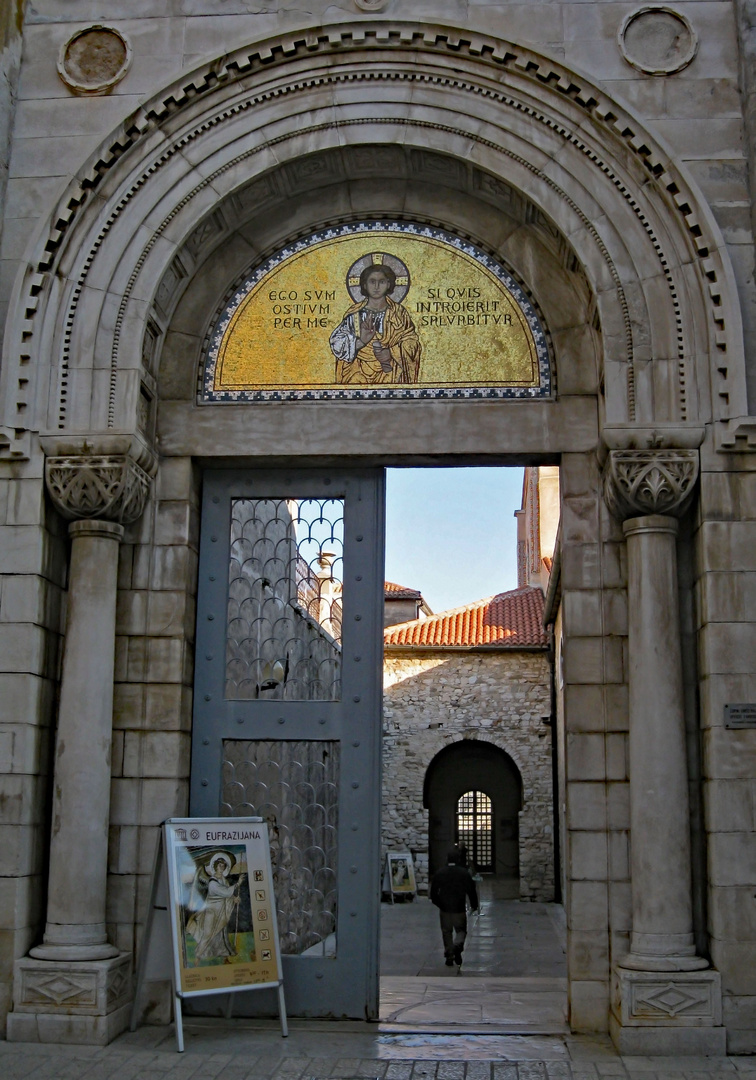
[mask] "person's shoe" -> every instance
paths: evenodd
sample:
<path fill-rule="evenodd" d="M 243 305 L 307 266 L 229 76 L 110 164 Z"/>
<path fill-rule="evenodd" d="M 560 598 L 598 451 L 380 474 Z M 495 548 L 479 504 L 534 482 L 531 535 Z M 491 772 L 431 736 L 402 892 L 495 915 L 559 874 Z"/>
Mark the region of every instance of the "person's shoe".
<path fill-rule="evenodd" d="M 454 964 L 454 959 L 451 957 L 446 957 L 445 960 L 445 965 L 451 968 Z"/>
<path fill-rule="evenodd" d="M 462 947 L 455 947 L 454 952 L 454 963 L 461 967 L 462 961 Z"/>

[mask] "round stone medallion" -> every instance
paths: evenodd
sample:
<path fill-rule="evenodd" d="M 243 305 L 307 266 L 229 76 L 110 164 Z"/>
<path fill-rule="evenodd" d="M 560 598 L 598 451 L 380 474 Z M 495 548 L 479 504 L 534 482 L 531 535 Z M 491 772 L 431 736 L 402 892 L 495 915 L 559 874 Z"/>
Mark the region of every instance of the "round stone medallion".
<path fill-rule="evenodd" d="M 387 6 L 388 0 L 354 0 L 356 6 L 359 10 L 369 12 L 377 12 L 382 10 Z"/>
<path fill-rule="evenodd" d="M 102 25 L 93 25 L 77 32 L 62 46 L 57 66 L 60 77 L 76 93 L 96 95 L 105 93 L 124 77 L 131 61 L 131 48 L 123 34 L 115 28 Z"/>
<path fill-rule="evenodd" d="M 690 63 L 695 56 L 698 44 L 697 37 L 691 25 L 685 17 L 670 7 L 654 5 L 644 7 L 628 15 L 621 25 L 618 36 L 619 46 L 626 61 L 638 70 L 651 75 L 668 75 L 680 71 Z"/>

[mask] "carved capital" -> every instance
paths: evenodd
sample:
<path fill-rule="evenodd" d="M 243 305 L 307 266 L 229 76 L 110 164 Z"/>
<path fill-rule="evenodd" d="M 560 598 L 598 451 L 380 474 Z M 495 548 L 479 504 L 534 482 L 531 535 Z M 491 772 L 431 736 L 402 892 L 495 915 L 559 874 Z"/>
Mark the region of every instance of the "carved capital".
<path fill-rule="evenodd" d="M 151 477 L 140 464 L 127 454 L 77 454 L 47 457 L 45 467 L 45 477 L 48 492 L 57 510 L 68 520 L 78 520 L 96 518 L 127 525 L 136 521 L 143 513 L 151 486 Z"/>
<path fill-rule="evenodd" d="M 652 515 L 680 516 L 686 509 L 698 478 L 699 456 L 696 450 L 666 449 L 665 450 L 610 450 L 605 463 L 603 477 L 604 497 L 613 515 L 622 521 L 634 517 Z"/>

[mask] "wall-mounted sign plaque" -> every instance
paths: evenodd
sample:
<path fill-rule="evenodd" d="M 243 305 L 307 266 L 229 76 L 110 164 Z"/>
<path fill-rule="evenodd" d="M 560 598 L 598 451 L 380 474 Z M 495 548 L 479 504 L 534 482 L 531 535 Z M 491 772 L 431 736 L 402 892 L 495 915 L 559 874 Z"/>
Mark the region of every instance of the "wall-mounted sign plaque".
<path fill-rule="evenodd" d="M 551 394 L 549 356 L 545 336 L 536 312 L 521 286 L 491 257 L 467 241 L 435 228 L 396 222 L 375 222 L 332 227 L 289 245 L 255 269 L 233 294 L 212 331 L 201 393 L 203 402 L 347 399 L 544 397 Z"/>
<path fill-rule="evenodd" d="M 725 728 L 730 729 L 756 728 L 756 704 L 748 703 L 739 703 L 737 704 L 725 704 L 724 709 L 724 716 Z"/>

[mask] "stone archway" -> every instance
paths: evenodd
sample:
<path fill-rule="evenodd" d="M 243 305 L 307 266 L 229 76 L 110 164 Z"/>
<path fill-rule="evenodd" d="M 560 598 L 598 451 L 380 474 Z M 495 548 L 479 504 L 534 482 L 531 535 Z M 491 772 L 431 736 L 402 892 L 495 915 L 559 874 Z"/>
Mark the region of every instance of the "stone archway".
<path fill-rule="evenodd" d="M 628 831 L 660 808 L 644 805 L 642 790 L 608 822 L 605 784 L 627 789 L 628 717 L 647 713 L 652 737 L 672 715 L 676 835 L 685 835 L 688 819 L 682 738 L 679 633 L 675 619 L 653 622 L 660 606 L 633 607 L 649 586 L 649 568 L 663 565 L 663 610 L 676 610 L 675 515 L 684 512 L 698 476 L 698 447 L 705 438 L 709 457 L 737 446 L 746 405 L 739 306 L 724 242 L 704 200 L 686 174 L 635 119 L 589 80 L 516 43 L 408 23 L 364 23 L 355 35 L 348 26 L 296 31 L 204 65 L 140 107 L 83 167 L 40 232 L 14 291 L 3 356 L 3 457 L 46 473 L 49 493 L 64 517 L 110 519 L 127 527 L 120 584 L 122 663 L 103 667 L 98 651 L 78 658 L 115 682 L 118 721 L 140 738 L 162 724 L 184 737 L 172 759 L 175 810 L 184 798 L 193 638 L 199 468 L 209 462 L 334 460 L 363 463 L 470 460 L 560 461 L 564 480 L 561 552 L 565 670 L 562 750 L 570 797 L 585 813 L 569 836 L 570 897 L 592 893 L 602 917 L 572 925 L 572 1024 L 578 1029 L 607 1027 L 614 968 L 614 1026 L 632 1028 L 630 979 L 618 965 L 631 945 L 644 978 L 696 965 L 685 865 L 673 877 L 675 928 L 641 929 L 656 916 L 637 903 L 648 881 L 648 868 L 627 869 Z M 441 226 L 489 245 L 526 282 L 551 332 L 557 393 L 549 402 L 423 402 L 408 425 L 405 403 L 281 403 L 266 409 L 197 407 L 196 377 L 208 331 L 236 277 L 270 250 L 313 226 L 388 213 Z M 95 918 L 72 909 L 60 914 L 80 945 L 105 951 L 105 866 L 92 871 Z M 670 689 L 662 708 L 642 698 L 648 626 L 667 626 L 655 677 Z M 631 548 L 630 661 L 625 660 L 626 549 Z M 133 891 L 118 940 L 131 942 L 140 917 Z M 701 1024 L 718 1030 L 715 977 L 697 980 L 713 1003 Z M 56 787 L 69 797 L 72 764 L 58 757 Z M 103 609 L 112 623 L 118 584 L 112 572 Z M 122 534 L 112 527 L 96 539 L 112 554 Z M 653 832 L 653 869 L 664 865 L 663 838 Z M 154 826 L 155 808 L 147 798 L 138 825 Z M 652 744 L 636 746 L 635 777 Z M 627 541 L 606 507 L 619 519 L 631 518 Z M 107 775 L 97 811 L 107 821 Z M 51 531 L 48 545 L 60 555 L 65 544 Z M 86 541 L 81 527 L 72 526 L 75 550 Z M 31 568 L 43 580 L 48 551 Z M 692 545 L 691 519 L 682 528 Z"/>
<path fill-rule="evenodd" d="M 480 791 L 489 797 L 493 805 L 492 854 L 490 872 L 519 884 L 520 846 L 518 818 L 522 805 L 522 779 L 515 763 L 505 751 L 489 743 L 471 739 L 451 744 L 437 754 L 428 767 L 424 782 L 424 804 L 428 812 L 429 874 L 445 864 L 447 850 L 459 840 L 456 818 L 459 799 L 468 791 Z"/>

